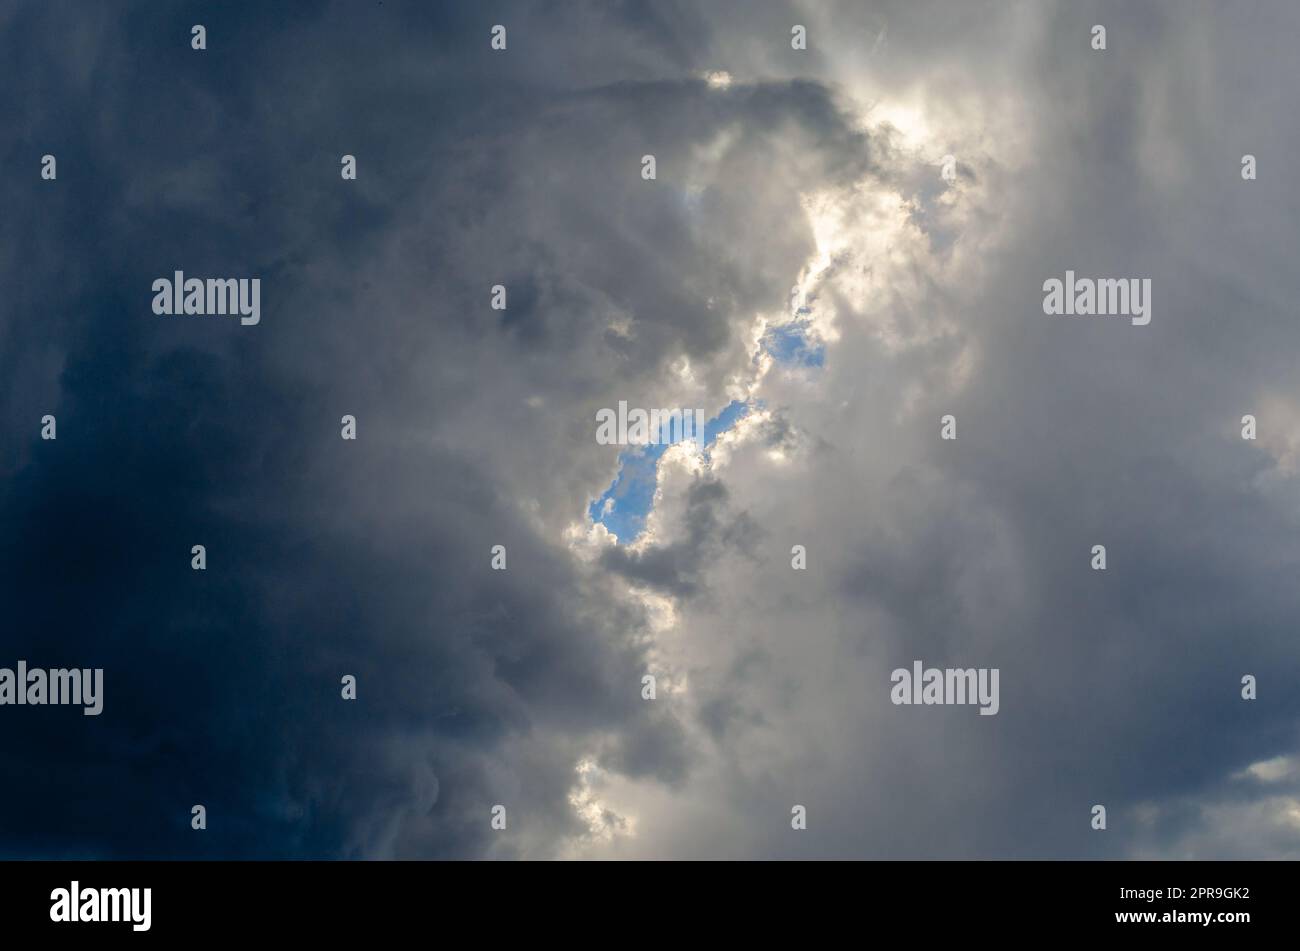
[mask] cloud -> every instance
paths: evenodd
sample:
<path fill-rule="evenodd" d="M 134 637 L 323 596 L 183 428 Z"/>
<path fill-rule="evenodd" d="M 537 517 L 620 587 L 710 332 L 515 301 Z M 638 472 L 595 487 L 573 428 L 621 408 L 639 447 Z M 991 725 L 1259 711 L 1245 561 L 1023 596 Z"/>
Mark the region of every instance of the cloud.
<path fill-rule="evenodd" d="M 302 7 L 291 26 L 253 3 L 208 10 L 209 51 L 188 49 L 189 12 L 26 5 L 6 13 L 8 174 L 0 183 L 0 272 L 12 316 L 0 326 L 0 507 L 6 659 L 105 668 L 105 714 L 88 719 L 53 708 L 6 709 L 0 722 L 11 772 L 0 825 L 12 854 L 113 857 L 1075 857 L 1293 854 L 1293 790 L 1275 765 L 1295 758 L 1296 654 L 1294 416 L 1293 226 L 1279 156 L 1292 154 L 1280 44 L 1295 11 L 1266 3 L 1253 24 L 1205 8 L 1069 6 L 773 4 Z M 749 407 L 704 457 L 664 452 L 644 538 L 616 543 L 588 512 L 619 470 L 618 449 L 594 442 L 594 411 L 623 399 L 640 406 Z M 150 281 L 174 271 L 263 279 L 263 320 L 254 328 L 149 313 Z M 1066 270 L 1154 280 L 1150 327 L 1043 316 L 1041 282 Z M 889 671 L 912 662 L 1002 669 L 1000 714 L 889 704 Z M 820 360 L 779 360 L 762 343 L 793 323 Z M 1088 25 L 1106 21 L 1112 49 L 1088 50 Z M 1239 180 L 1243 152 L 1261 155 L 1260 181 Z M 509 24 L 509 51 L 490 52 L 488 28 Z M 1259 444 L 1238 438 L 1243 413 L 1259 415 Z M 59 154 L 57 183 L 36 175 L 44 151 Z M 788 49 L 796 22 L 810 27 L 807 55 Z M 1259 700 L 1239 699 L 1242 674 L 1259 675 Z M 1097 801 L 1112 815 L 1104 835 L 1086 821 Z M 189 829 L 191 804 L 208 805 L 209 830 Z M 58 415 L 58 440 L 38 440 L 42 414 Z M 190 571 L 190 545 L 207 545 L 209 569 Z M 340 155 L 357 155 L 357 181 L 339 179 Z M 1108 546 L 1107 572 L 1087 567 L 1096 543 Z M 342 674 L 358 677 L 358 700 L 339 698 Z M 792 805 L 808 807 L 807 832 L 789 828 Z M 343 413 L 358 419 L 356 442 L 338 438 Z M 507 310 L 489 308 L 492 285 L 508 287 Z M 507 832 L 488 826 L 496 803 L 508 807 Z M 658 179 L 640 179 L 642 155 L 657 156 Z M 508 570 L 489 567 L 495 544 L 507 546 Z M 794 544 L 807 547 L 808 570 L 791 570 Z M 658 677 L 657 699 L 640 697 L 645 673 Z M 959 438 L 938 438 L 950 412 Z"/>

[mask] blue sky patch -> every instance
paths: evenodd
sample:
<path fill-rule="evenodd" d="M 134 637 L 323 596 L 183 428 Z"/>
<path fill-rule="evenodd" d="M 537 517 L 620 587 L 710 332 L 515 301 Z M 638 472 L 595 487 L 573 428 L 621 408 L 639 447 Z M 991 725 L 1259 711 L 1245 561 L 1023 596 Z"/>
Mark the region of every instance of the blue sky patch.
<path fill-rule="evenodd" d="M 602 524 L 623 543 L 634 540 L 645 528 L 645 522 L 652 508 L 657 479 L 657 465 L 668 445 L 630 445 L 620 453 L 618 471 L 610 486 L 588 509 L 593 522 Z M 705 452 L 714 443 L 719 435 L 732 427 L 748 410 L 748 404 L 733 400 L 715 417 L 704 424 Z"/>
<path fill-rule="evenodd" d="M 821 345 L 811 346 L 808 335 L 809 323 L 805 320 L 795 320 L 788 324 L 768 329 L 763 338 L 763 346 L 779 364 L 821 368 L 824 364 L 825 348 Z"/>

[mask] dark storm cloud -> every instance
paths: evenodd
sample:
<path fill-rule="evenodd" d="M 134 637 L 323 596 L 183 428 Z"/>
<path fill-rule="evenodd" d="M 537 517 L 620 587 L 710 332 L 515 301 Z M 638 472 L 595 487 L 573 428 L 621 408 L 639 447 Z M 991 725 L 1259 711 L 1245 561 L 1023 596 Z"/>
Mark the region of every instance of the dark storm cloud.
<path fill-rule="evenodd" d="M 456 309 L 483 300 L 499 261 L 469 290 L 438 256 L 488 195 L 510 190 L 517 158 L 490 159 L 518 119 L 488 79 L 485 19 L 457 9 L 413 21 L 320 4 L 281 12 L 255 6 L 184 7 L 33 5 L 9 12 L 6 25 L 5 282 L 4 580 L 6 661 L 106 668 L 105 714 L 91 720 L 54 708 L 6 709 L 6 855 L 198 856 L 479 855 L 489 850 L 488 808 L 508 801 L 513 823 L 539 828 L 538 844 L 581 830 L 565 805 L 580 737 L 597 729 L 635 774 L 679 775 L 685 764 L 670 718 L 649 719 L 636 692 L 642 667 L 633 617 L 578 611 L 582 583 L 515 505 L 495 474 L 418 435 L 455 404 L 411 405 L 413 374 L 440 375 L 438 360 L 414 368 L 401 348 L 437 355 L 444 322 L 457 346 Z M 405 196 L 427 190 L 456 189 L 440 212 L 446 233 L 426 236 L 432 306 L 419 326 L 370 309 L 348 271 L 398 225 Z M 180 268 L 202 276 L 259 275 L 264 285 L 262 333 L 205 318 L 158 319 L 148 312 L 151 280 Z M 565 293 L 506 261 L 516 306 L 501 331 L 524 347 L 547 346 L 571 332 L 547 326 Z M 340 153 L 360 155 L 358 187 L 344 195 L 337 174 Z M 504 215 L 479 237 L 505 250 L 516 227 Z M 57 184 L 28 175 L 46 150 L 59 157 Z M 33 441 L 43 413 L 58 415 L 58 441 Z M 359 443 L 338 439 L 342 412 L 360 416 Z M 509 571 L 489 571 L 489 546 L 508 544 Z M 190 23 L 208 26 L 209 51 L 189 50 Z M 208 832 L 190 832 L 191 804 L 208 807 Z M 338 698 L 343 673 L 358 676 L 358 702 Z M 208 570 L 190 571 L 190 545 L 207 545 Z M 701 331 L 680 316 L 673 338 Z M 465 335 L 492 334 L 486 315 Z"/>
<path fill-rule="evenodd" d="M 1294 205 L 1282 167 L 1295 142 L 1285 115 L 1287 8 L 1263 3 L 1250 23 L 1180 7 L 943 5 L 640 4 L 33 4 L 0 12 L 0 285 L 0 592 L 6 606 L 0 662 L 105 668 L 105 712 L 5 707 L 0 833 L 7 856 L 541 856 L 641 821 L 632 854 L 954 856 L 1286 853 L 1295 774 L 1233 777 L 1295 750 L 1295 477 L 1274 441 L 1242 450 L 1235 420 L 1280 400 L 1266 433 L 1295 426 Z M 614 475 L 618 452 L 594 443 L 594 409 L 618 403 L 723 407 L 749 371 L 754 315 L 780 312 L 819 245 L 803 197 L 831 189 L 848 208 L 856 186 L 891 199 L 922 229 L 862 261 L 885 220 L 861 213 L 814 295 L 840 314 L 823 371 L 765 379 L 766 415 L 707 472 L 666 479 L 658 538 L 638 550 L 606 546 L 586 563 L 562 539 Z M 885 699 L 889 669 L 913 660 L 1002 667 L 1002 712 L 960 720 L 903 715 Z M 1045 319 L 1040 286 L 1066 269 L 1154 277 L 1156 314 L 1148 330 Z M 262 278 L 261 324 L 150 314 L 150 282 L 179 268 L 194 276 Z M 910 155 L 904 133 L 858 121 L 843 93 L 886 102 L 925 87 L 937 154 Z M 638 693 L 671 641 L 629 585 L 668 597 L 685 645 L 655 704 Z M 595 815 L 574 811 L 575 765 L 592 756 L 625 788 Z M 977 206 L 949 209 L 933 161 L 950 148 Z M 1104 17 L 1113 45 L 1103 70 L 1086 57 L 1087 28 Z M 1235 176 L 1240 154 L 1254 149 L 1276 170 L 1247 186 Z M 806 14 L 815 48 L 791 58 L 788 27 Z M 1112 804 L 1112 832 L 1091 834 L 1087 807 Z M 1082 571 L 1093 543 L 1108 544 L 1109 572 Z M 809 832 L 790 838 L 790 803 L 809 805 Z M 959 417 L 956 445 L 932 439 L 944 412 Z M 1242 672 L 1260 675 L 1260 701 L 1236 699 Z M 511 836 L 489 831 L 492 804 L 509 807 Z M 495 22 L 509 24 L 509 52 L 487 49 Z M 793 543 L 809 545 L 809 571 L 789 570 Z M 209 831 L 189 830 L 191 804 L 208 806 Z M 43 153 L 58 155 L 58 182 L 38 179 Z M 42 414 L 58 415 L 58 441 L 38 440 Z M 358 156 L 358 181 L 338 179 L 342 154 Z M 190 571 L 190 545 L 207 545 L 208 570 Z M 358 676 L 358 701 L 338 698 L 342 674 Z M 194 22 L 208 26 L 209 50 L 188 48 Z M 358 441 L 338 438 L 343 413 L 357 415 Z M 495 283 L 509 287 L 507 311 L 486 306 Z M 639 180 L 645 153 L 657 155 L 659 181 Z M 735 72 L 729 89 L 702 80 L 709 68 Z M 508 571 L 488 567 L 493 544 L 508 547 Z M 943 269 L 977 256 L 955 287 Z"/>
<path fill-rule="evenodd" d="M 739 201 L 739 189 L 780 174 L 853 179 L 874 163 L 870 142 L 847 129 L 828 91 L 811 83 L 783 82 L 718 97 L 686 66 L 709 31 L 659 6 L 511 8 L 511 51 L 493 60 L 486 45 L 493 14 L 464 6 L 312 4 L 281 12 L 253 5 L 94 8 L 54 4 L 10 11 L 4 39 L 15 95 L 5 101 L 6 269 L 4 487 L 5 654 L 12 660 L 106 668 L 105 715 L 83 722 L 50 708 L 11 711 L 4 755 L 24 782 L 6 789 L 12 855 L 266 856 L 543 854 L 583 828 L 568 807 L 574 764 L 589 746 L 619 772 L 678 784 L 689 768 L 690 746 L 674 716 L 640 701 L 644 616 L 556 552 L 555 513 L 601 485 L 587 433 L 574 459 L 575 399 L 606 401 L 637 381 L 654 390 L 662 365 L 682 354 L 732 362 L 729 317 L 787 294 L 783 262 L 808 253 L 794 190 L 758 205 Z M 197 317 L 157 318 L 148 311 L 152 281 L 182 268 L 191 276 L 260 276 L 264 320 L 254 329 Z M 640 155 L 653 150 L 670 176 L 724 132 L 734 188 L 703 187 L 700 212 L 674 187 L 637 191 Z M 493 843 L 487 809 L 505 801 L 528 845 Z M 774 241 L 733 254 L 758 215 Z M 511 307 L 499 316 L 485 309 L 489 285 L 508 284 Z M 57 183 L 26 174 L 47 150 L 59 158 Z M 610 338 L 605 325 L 613 314 L 636 315 L 635 336 Z M 358 155 L 358 181 L 338 181 L 341 154 Z M 774 163 L 776 135 L 810 143 Z M 58 441 L 36 440 L 39 418 L 58 416 Z M 358 416 L 358 442 L 338 439 L 342 413 Z M 557 408 L 542 419 L 520 406 L 533 393 Z M 489 547 L 507 545 L 509 570 L 489 571 Z M 209 832 L 189 830 L 193 803 L 208 807 Z M 358 702 L 338 698 L 342 674 L 358 676 Z M 190 24 L 208 27 L 208 51 L 189 49 Z M 190 571 L 190 545 L 207 545 L 208 570 Z M 570 33 L 599 28 L 599 41 L 562 47 Z"/>

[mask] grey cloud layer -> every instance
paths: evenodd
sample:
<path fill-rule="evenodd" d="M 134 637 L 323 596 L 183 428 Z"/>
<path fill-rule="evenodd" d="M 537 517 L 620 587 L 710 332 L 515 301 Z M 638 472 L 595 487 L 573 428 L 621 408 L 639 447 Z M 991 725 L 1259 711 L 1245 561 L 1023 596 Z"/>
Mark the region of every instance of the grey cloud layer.
<path fill-rule="evenodd" d="M 0 118 L 15 134 L 4 154 L 2 417 L 0 509 L 15 543 L 0 560 L 6 595 L 5 656 L 106 667 L 106 710 L 93 726 L 25 715 L 2 731 L 23 785 L 8 789 L 6 840 L 24 854 L 288 856 L 841 855 L 893 857 L 1198 853 L 1291 854 L 1297 833 L 1236 772 L 1295 748 L 1296 483 L 1267 452 L 1235 439 L 1235 420 L 1271 398 L 1295 406 L 1295 202 L 1281 168 L 1296 143 L 1280 93 L 1293 79 L 1274 38 L 1297 23 L 1280 3 L 1239 21 L 1212 7 L 1090 8 L 730 5 L 311 5 L 285 19 L 255 6 L 99 11 L 54 4 L 9 12 L 3 43 L 15 93 Z M 750 372 L 754 316 L 780 313 L 818 242 L 800 197 L 854 185 L 914 200 L 905 269 L 846 255 L 818 288 L 840 331 L 820 372 L 771 371 L 758 392 L 773 416 L 706 474 L 667 473 L 653 542 L 588 558 L 566 533 L 615 473 L 615 453 L 592 440 L 595 409 L 616 404 L 723 406 Z M 263 277 L 263 323 L 247 330 L 151 317 L 148 284 L 175 269 Z M 1066 269 L 1153 277 L 1157 311 L 1146 330 L 1044 318 L 1039 286 Z M 888 672 L 913 660 L 1002 668 L 1003 711 L 992 719 L 888 704 Z M 914 94 L 928 107 L 934 144 L 958 153 L 968 199 L 944 206 L 937 166 L 857 108 Z M 578 763 L 591 758 L 603 818 L 574 810 Z M 688 687 L 642 702 L 640 674 L 661 662 Z M 844 289 L 864 265 L 895 280 L 863 301 Z M 670 599 L 678 616 L 666 631 L 629 583 Z M 1015 119 L 1033 157 L 980 136 Z M 1111 26 L 1105 68 L 1088 56 L 1087 25 Z M 1267 174 L 1247 186 L 1235 172 L 1241 152 L 1258 151 Z M 787 49 L 790 23 L 809 22 L 813 47 L 803 60 Z M 206 802 L 213 828 L 202 838 L 187 829 L 189 804 Z M 1260 675 L 1261 700 L 1245 705 L 1233 686 L 1244 671 Z M 1087 830 L 1091 803 L 1114 804 L 1111 832 Z M 36 419 L 58 413 L 58 443 L 33 444 Z M 486 809 L 508 804 L 511 835 L 492 837 Z M 188 49 L 189 23 L 208 22 L 207 58 Z M 487 27 L 509 23 L 510 51 L 488 52 Z M 57 185 L 34 175 L 43 151 L 60 155 Z M 1085 571 L 1094 542 L 1111 548 L 1107 574 Z M 211 568 L 196 579 L 186 552 L 206 543 Z M 941 413 L 958 415 L 958 443 L 938 442 Z M 338 701 L 340 674 L 358 674 L 359 701 Z M 358 155 L 358 182 L 338 180 L 340 154 Z M 341 414 L 358 416 L 358 443 L 337 439 Z M 809 831 L 788 829 L 792 803 L 809 806 Z M 809 546 L 809 571 L 789 570 L 791 544 Z M 507 312 L 486 308 L 494 283 L 509 286 Z M 699 76 L 727 68 L 733 87 L 712 90 Z M 495 543 L 508 546 L 509 570 L 487 569 Z M 658 156 L 658 182 L 638 178 L 645 152 Z M 95 790 L 92 809 L 67 790 Z"/>

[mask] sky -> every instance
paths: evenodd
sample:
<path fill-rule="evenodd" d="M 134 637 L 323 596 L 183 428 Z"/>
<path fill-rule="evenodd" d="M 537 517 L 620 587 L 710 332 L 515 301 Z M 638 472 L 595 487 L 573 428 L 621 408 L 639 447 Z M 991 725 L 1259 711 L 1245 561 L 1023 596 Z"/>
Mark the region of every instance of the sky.
<path fill-rule="evenodd" d="M 1300 10 L 1288 0 L 1153 2 L 676 2 L 53 3 L 0 7 L 0 667 L 103 668 L 103 711 L 0 704 L 0 857 L 262 859 L 1275 859 L 1300 857 L 1300 270 L 1293 266 L 1300 202 L 1285 163 L 1300 150 L 1293 98 Z M 179 270 L 196 277 L 260 279 L 261 321 L 154 314 L 152 283 Z M 1067 275 L 1151 280 L 1151 321 L 1045 314 L 1044 283 Z M 891 672 L 924 666 L 999 670 L 1000 709 L 893 703 Z M 597 440 L 597 412 L 620 405 L 703 410 L 706 445 L 614 446 Z"/>

